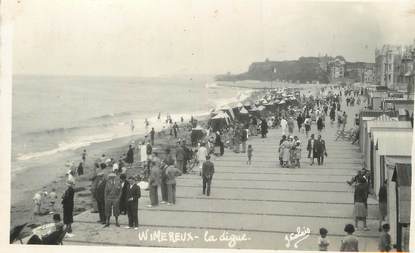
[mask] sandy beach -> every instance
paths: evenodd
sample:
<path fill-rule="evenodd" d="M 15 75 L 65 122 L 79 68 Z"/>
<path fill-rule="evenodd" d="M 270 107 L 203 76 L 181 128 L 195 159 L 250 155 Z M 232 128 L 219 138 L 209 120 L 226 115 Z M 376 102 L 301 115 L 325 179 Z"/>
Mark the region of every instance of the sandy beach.
<path fill-rule="evenodd" d="M 11 227 L 28 222 L 30 227 L 34 227 L 40 224 L 51 220 L 51 215 L 33 215 L 34 206 L 32 198 L 36 192 L 41 191 L 49 192 L 53 189 L 55 189 L 59 199 L 66 189 L 66 173 L 68 169 L 65 165 L 65 161 L 75 161 L 76 166 L 81 159 L 81 154 L 84 148 L 87 150 L 86 168 L 84 168 L 84 175 L 76 178 L 76 184 L 75 188 L 76 194 L 74 215 L 92 207 L 90 190 L 93 164 L 95 160 L 104 154 L 108 157 L 116 159 L 127 152 L 129 144 L 133 141 L 139 143 L 145 140 L 144 135 L 134 135 L 117 139 L 110 141 L 94 144 L 74 150 L 69 153 L 58 153 L 46 159 L 39 159 L 35 161 L 31 161 L 31 166 L 21 171 L 15 173 L 12 177 L 11 216 Z M 172 136 L 170 136 L 168 130 L 164 130 L 155 134 L 155 144 L 152 149 L 155 151 L 164 149 L 168 146 L 174 146 L 177 140 Z M 183 128 L 183 123 L 178 134 L 178 138 L 183 138 L 190 133 Z M 198 117 L 199 124 L 206 124 L 206 117 Z M 60 200 L 56 205 L 58 209 L 57 212 L 61 212 Z M 138 161 L 138 151 L 135 151 L 135 161 Z M 106 168 L 103 172 L 109 172 L 110 168 Z M 139 173 L 138 170 L 133 173 Z"/>

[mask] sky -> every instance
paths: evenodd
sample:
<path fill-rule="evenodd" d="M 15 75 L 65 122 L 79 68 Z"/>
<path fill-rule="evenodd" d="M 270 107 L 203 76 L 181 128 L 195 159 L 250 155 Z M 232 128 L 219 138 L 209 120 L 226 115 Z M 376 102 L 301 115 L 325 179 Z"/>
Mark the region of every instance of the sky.
<path fill-rule="evenodd" d="M 268 58 L 272 60 L 292 60 L 302 56 L 315 56 L 326 53 L 331 56 L 342 55 L 349 61 L 361 61 L 374 62 L 374 50 L 384 44 L 413 44 L 415 37 L 415 1 L 363 2 L 332 2 L 252 0 L 179 0 L 113 0 L 39 0 L 33 1 L 19 0 L 11 8 L 14 14 L 13 43 L 13 74 L 116 76 L 153 76 L 166 75 L 240 73 L 247 70 L 250 63 Z"/>

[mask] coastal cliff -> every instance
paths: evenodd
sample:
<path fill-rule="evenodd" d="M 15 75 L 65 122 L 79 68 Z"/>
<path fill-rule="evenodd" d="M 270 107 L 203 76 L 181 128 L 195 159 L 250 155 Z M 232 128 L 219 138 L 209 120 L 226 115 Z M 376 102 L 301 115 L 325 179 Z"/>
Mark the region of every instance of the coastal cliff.
<path fill-rule="evenodd" d="M 265 81 L 276 80 L 280 80 L 303 83 L 314 82 L 327 83 L 329 80 L 329 74 L 327 70 L 327 61 L 324 62 L 320 57 L 302 57 L 297 60 L 287 61 L 272 61 L 266 60 L 263 62 L 255 62 L 250 65 L 248 71 L 240 74 L 230 75 L 232 74 L 219 75 L 215 76 L 217 81 L 230 81 L 253 80 Z"/>

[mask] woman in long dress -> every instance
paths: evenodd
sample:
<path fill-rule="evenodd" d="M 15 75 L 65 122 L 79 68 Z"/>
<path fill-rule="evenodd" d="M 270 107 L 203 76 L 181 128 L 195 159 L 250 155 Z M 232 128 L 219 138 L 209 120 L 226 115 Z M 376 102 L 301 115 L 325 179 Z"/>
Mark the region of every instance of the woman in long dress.
<path fill-rule="evenodd" d="M 65 225 L 68 233 L 72 233 L 72 231 L 71 224 L 73 223 L 73 219 L 74 199 L 74 192 L 73 185 L 74 187 L 74 182 L 68 179 L 67 183 L 68 187 L 63 196 L 62 195 L 63 215 L 63 220 Z"/>
<path fill-rule="evenodd" d="M 281 145 L 282 154 L 283 166 L 284 167 L 288 167 L 288 164 L 290 160 L 290 151 L 291 145 L 289 141 L 290 140 L 285 140 Z"/>
<path fill-rule="evenodd" d="M 125 161 L 125 162 L 129 165 L 130 169 L 134 161 L 134 153 L 132 145 L 129 145 L 129 149 L 127 153 Z"/>

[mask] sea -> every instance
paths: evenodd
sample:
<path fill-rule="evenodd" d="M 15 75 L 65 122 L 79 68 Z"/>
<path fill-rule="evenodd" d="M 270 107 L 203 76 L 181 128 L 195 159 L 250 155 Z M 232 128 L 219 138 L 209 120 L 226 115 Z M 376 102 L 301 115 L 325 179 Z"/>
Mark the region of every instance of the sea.
<path fill-rule="evenodd" d="M 146 134 L 154 126 L 156 131 L 166 127 L 165 121 L 168 114 L 175 121 L 179 123 L 182 116 L 187 123 L 191 116 L 199 116 L 208 115 L 211 110 L 240 101 L 249 96 L 253 90 L 241 88 L 221 86 L 214 82 L 212 77 L 205 76 L 187 77 L 164 77 L 150 78 L 128 77 L 95 77 L 73 76 L 13 76 L 12 111 L 12 171 L 21 167 L 13 165 L 16 161 L 28 161 L 83 147 L 96 143 L 134 135 Z M 149 122 L 151 127 L 146 128 L 145 123 L 146 118 Z"/>

